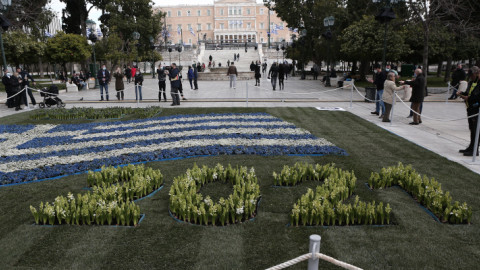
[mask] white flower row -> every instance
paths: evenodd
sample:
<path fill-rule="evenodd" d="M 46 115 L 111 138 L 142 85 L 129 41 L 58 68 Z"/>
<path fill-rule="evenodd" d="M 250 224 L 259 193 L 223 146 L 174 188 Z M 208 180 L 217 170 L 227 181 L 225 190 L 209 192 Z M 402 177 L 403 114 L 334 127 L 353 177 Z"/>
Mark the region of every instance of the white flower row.
<path fill-rule="evenodd" d="M 215 145 L 230 146 L 271 146 L 275 145 L 290 146 L 303 146 L 307 145 L 320 146 L 333 145 L 324 139 L 302 139 L 298 140 L 280 139 L 243 139 L 233 138 L 231 139 L 225 139 L 213 140 L 205 139 L 193 140 L 189 139 L 172 142 L 157 144 L 153 144 L 142 147 L 135 146 L 131 148 L 126 148 L 80 155 L 66 156 L 53 156 L 32 160 L 11 162 L 0 164 L 0 171 L 6 172 L 13 172 L 19 170 L 28 170 L 45 166 L 50 166 L 58 164 L 73 164 L 85 161 L 91 161 L 97 159 L 107 158 L 129 154 L 159 151 L 169 149 L 193 147 L 198 147 Z"/>

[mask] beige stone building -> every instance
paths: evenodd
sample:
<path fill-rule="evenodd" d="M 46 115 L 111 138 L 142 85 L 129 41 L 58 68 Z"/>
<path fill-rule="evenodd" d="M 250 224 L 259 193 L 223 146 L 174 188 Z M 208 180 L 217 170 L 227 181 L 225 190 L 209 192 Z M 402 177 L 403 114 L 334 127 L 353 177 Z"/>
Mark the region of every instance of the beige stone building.
<path fill-rule="evenodd" d="M 166 13 L 165 23 L 167 30 L 167 42 L 171 44 L 179 44 L 183 40 L 183 44 L 193 45 L 201 41 L 224 43 L 238 43 L 251 42 L 268 44 L 269 19 L 268 8 L 262 4 L 256 2 L 256 0 L 213 0 L 213 5 L 192 5 L 158 6 L 154 8 Z M 270 27 L 271 35 L 270 39 L 271 43 L 281 42 L 283 41 L 290 42 L 294 32 L 289 30 L 285 22 L 276 16 L 275 11 L 270 11 Z"/>

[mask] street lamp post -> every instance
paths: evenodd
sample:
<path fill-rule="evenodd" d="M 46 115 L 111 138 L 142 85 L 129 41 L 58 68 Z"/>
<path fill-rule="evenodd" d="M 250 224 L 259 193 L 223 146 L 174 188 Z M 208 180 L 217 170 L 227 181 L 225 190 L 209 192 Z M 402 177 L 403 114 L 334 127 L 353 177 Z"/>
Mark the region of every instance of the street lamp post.
<path fill-rule="evenodd" d="M 170 47 L 168 48 L 169 56 L 170 66 L 172 63 L 171 56 L 172 48 Z"/>
<path fill-rule="evenodd" d="M 388 22 L 396 18 L 396 16 L 391 5 L 399 2 L 403 0 L 372 0 L 373 3 L 380 3 L 385 1 L 385 5 L 375 17 L 375 20 L 385 24 L 384 41 L 384 45 L 382 59 L 382 68 L 384 69 L 386 65 L 386 48 L 387 36 Z"/>
<path fill-rule="evenodd" d="M 138 68 L 138 59 L 140 44 L 138 41 L 140 38 L 140 32 L 139 34 L 136 30 L 134 33 L 133 31 L 132 37 L 133 35 L 133 39 L 137 41 L 136 47 L 137 47 L 136 65 Z"/>
<path fill-rule="evenodd" d="M 152 63 L 151 68 L 152 74 L 152 78 L 155 78 L 155 71 L 154 73 L 155 65 L 155 58 L 154 54 L 156 46 L 155 45 L 155 41 L 153 37 L 150 37 L 150 47 L 152 51 Z"/>
<path fill-rule="evenodd" d="M 334 25 L 334 18 L 335 17 L 331 16 L 329 17 L 324 18 L 324 26 L 329 28 L 328 29 L 327 31 L 324 35 L 324 36 L 327 40 L 331 40 L 332 36 L 331 29 L 330 31 L 330 27 Z M 329 87 L 331 86 L 330 79 L 330 42 L 327 47 L 327 73 L 325 86 Z"/>
<path fill-rule="evenodd" d="M 181 62 L 180 62 L 181 60 L 180 56 L 181 58 L 182 46 L 180 43 L 178 47 L 177 46 L 177 50 L 179 53 L 179 61 L 178 66 L 181 67 Z"/>
<path fill-rule="evenodd" d="M 95 47 L 95 43 L 96 43 L 98 39 L 95 33 L 93 28 L 90 29 L 90 34 L 88 38 L 92 43 L 93 44 L 92 49 L 93 47 L 93 58 L 94 62 L 93 69 L 93 75 L 95 78 L 95 87 L 96 89 L 99 85 L 99 84 L 97 76 L 97 67 L 96 60 Z"/>
<path fill-rule="evenodd" d="M 3 65 L 3 69 L 6 69 L 7 67 L 6 59 L 5 54 L 3 42 L 3 38 L 2 33 L 3 31 L 7 31 L 11 24 L 3 15 L 4 11 L 5 13 L 11 5 L 12 0 L 1 0 L 0 5 L 0 9 L 1 7 L 2 14 L 0 17 L 0 24 L 2 28 L 2 30 L 0 30 L 0 44 L 2 55 Z"/>
<path fill-rule="evenodd" d="M 268 31 L 267 35 L 268 39 L 268 48 L 270 49 L 271 44 L 270 43 L 271 29 L 270 16 L 271 4 L 271 0 L 263 0 L 265 6 L 267 6 L 268 10 Z"/>
<path fill-rule="evenodd" d="M 283 60 L 282 60 L 283 62 L 282 63 L 286 62 L 285 61 L 285 48 L 286 50 L 285 44 L 285 40 L 282 41 L 282 45 L 281 47 Z"/>

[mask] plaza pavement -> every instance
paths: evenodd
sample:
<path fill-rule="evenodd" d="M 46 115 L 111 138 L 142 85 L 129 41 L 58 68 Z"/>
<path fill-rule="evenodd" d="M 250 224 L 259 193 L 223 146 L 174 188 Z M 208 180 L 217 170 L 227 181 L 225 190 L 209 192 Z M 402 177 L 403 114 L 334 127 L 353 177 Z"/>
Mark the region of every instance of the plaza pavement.
<path fill-rule="evenodd" d="M 374 104 L 365 102 L 363 97 L 358 93 L 349 89 L 335 89 L 335 87 L 324 87 L 320 80 L 299 80 L 299 77 L 290 77 L 285 82 L 285 91 L 273 91 L 269 81 L 262 77 L 260 87 L 255 87 L 255 81 L 237 81 L 236 89 L 229 89 L 229 81 L 199 81 L 199 90 L 191 90 L 187 79 L 183 81 L 184 94 L 188 101 L 181 101 L 181 107 L 307 107 L 342 108 L 382 128 L 436 153 L 448 159 L 458 163 L 475 172 L 480 174 L 480 161 L 472 163 L 472 158 L 461 155 L 457 150 L 466 148 L 469 142 L 469 133 L 464 103 L 457 101 L 446 102 L 446 93 L 427 96 L 424 105 L 421 125 L 415 126 L 407 125 L 413 120 L 407 117 L 410 108 L 398 102 L 394 108 L 394 115 L 392 123 L 384 123 L 376 116 L 369 113 L 374 110 Z M 144 107 L 153 106 L 161 106 L 167 108 L 177 108 L 171 106 L 170 87 L 167 85 L 167 98 L 169 102 L 158 102 L 158 90 L 157 81 L 146 74 L 143 89 L 143 100 L 140 104 L 136 102 L 133 84 L 125 84 L 125 101 L 118 102 L 115 96 L 114 83 L 110 83 L 110 102 L 99 102 L 100 97 L 98 89 L 85 90 L 77 92 L 60 93 L 60 98 L 67 104 L 66 108 L 77 107 L 93 107 L 98 108 L 116 106 Z M 2 104 L 0 108 L 0 117 L 18 113 Z M 5 99 L 6 95 L 3 91 L 0 95 L 0 100 Z M 43 99 L 35 92 L 37 102 Z M 353 95 L 352 108 L 350 102 Z M 360 88 L 362 95 L 364 88 Z"/>

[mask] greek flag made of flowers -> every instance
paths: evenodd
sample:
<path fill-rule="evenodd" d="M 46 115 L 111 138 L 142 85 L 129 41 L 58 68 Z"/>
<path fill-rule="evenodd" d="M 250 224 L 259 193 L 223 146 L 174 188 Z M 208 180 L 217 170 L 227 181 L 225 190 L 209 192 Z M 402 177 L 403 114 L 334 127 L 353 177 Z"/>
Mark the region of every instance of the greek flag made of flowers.
<path fill-rule="evenodd" d="M 315 137 L 310 133 L 278 118 L 265 113 L 245 113 L 237 114 L 179 115 L 146 119 L 100 123 L 52 125 L 21 125 L 0 126 L 0 185 L 6 185 L 27 182 L 99 169 L 103 165 L 117 165 L 151 161 L 203 156 L 228 155 L 326 155 L 330 154 L 345 155 L 346 152 L 324 139 Z"/>

